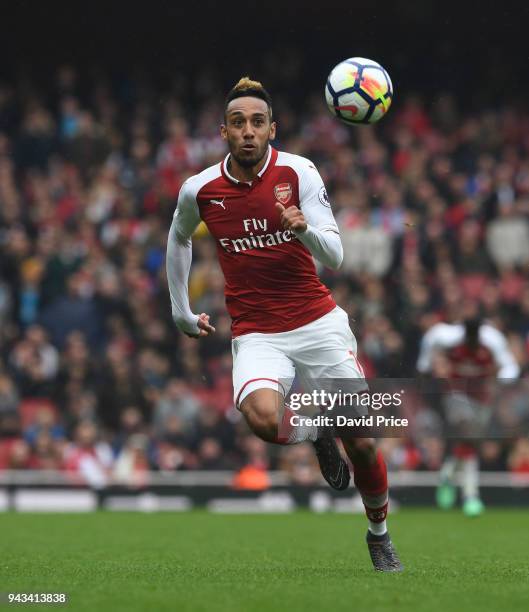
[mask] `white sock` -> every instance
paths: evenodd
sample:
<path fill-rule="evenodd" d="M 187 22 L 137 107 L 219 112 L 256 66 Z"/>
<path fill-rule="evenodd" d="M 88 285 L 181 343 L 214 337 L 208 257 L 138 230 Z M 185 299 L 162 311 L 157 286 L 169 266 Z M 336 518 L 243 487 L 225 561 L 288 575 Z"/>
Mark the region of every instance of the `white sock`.
<path fill-rule="evenodd" d="M 452 484 L 458 464 L 458 459 L 453 456 L 449 456 L 443 463 L 440 470 L 440 479 L 441 483 L 446 484 Z"/>
<path fill-rule="evenodd" d="M 377 523 L 370 521 L 368 521 L 368 528 L 369 530 L 373 535 L 380 536 L 384 535 L 387 531 L 387 527 L 386 520 L 381 521 L 383 522 L 377 522 Z"/>
<path fill-rule="evenodd" d="M 287 445 L 293 444 L 297 444 L 304 441 L 315 441 L 318 436 L 318 427 L 315 425 L 300 425 L 298 426 L 293 426 L 286 442 Z"/>
<path fill-rule="evenodd" d="M 299 425 L 299 419 L 293 420 L 298 423 L 293 425 L 292 420 L 297 414 L 291 410 L 287 404 L 279 415 L 278 440 L 281 444 L 287 445 L 296 444 L 306 441 L 315 441 L 318 437 L 318 427 L 315 425 L 307 425 L 302 419 Z"/>
<path fill-rule="evenodd" d="M 479 474 L 478 461 L 476 457 L 471 457 L 469 458 L 465 458 L 462 462 L 462 493 L 465 500 L 479 497 Z"/>

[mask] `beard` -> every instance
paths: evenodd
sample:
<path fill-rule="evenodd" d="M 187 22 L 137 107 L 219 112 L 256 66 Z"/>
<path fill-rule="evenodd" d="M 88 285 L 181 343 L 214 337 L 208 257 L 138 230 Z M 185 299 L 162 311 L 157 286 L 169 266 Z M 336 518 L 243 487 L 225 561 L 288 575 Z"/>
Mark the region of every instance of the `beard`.
<path fill-rule="evenodd" d="M 250 156 L 245 156 L 243 157 L 234 152 L 230 150 L 230 154 L 241 167 L 246 168 L 251 168 L 257 165 L 263 158 L 266 154 L 268 150 L 268 142 L 263 147 Z"/>

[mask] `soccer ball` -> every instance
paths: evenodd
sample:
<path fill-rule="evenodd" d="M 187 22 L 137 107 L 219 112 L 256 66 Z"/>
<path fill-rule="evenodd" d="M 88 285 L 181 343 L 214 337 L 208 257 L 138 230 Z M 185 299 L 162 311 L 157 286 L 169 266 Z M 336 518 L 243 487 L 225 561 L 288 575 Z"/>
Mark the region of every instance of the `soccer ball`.
<path fill-rule="evenodd" d="M 393 88 L 391 80 L 385 69 L 375 61 L 359 57 L 355 57 L 343 61 L 334 67 L 327 80 L 325 87 L 325 95 L 327 104 L 331 113 L 347 124 L 366 124 L 375 123 L 385 115 L 391 104 L 393 96 Z"/>

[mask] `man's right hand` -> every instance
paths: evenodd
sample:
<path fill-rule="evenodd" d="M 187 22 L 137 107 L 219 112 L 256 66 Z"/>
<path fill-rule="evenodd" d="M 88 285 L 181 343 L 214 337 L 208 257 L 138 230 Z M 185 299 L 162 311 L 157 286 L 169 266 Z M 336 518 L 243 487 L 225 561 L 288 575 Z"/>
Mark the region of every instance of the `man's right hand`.
<path fill-rule="evenodd" d="M 191 325 L 187 324 L 183 324 L 177 321 L 175 321 L 176 324 L 183 333 L 189 337 L 197 339 L 215 332 L 215 327 L 210 324 L 210 316 L 205 313 L 201 313 L 198 317 L 198 319 L 196 323 L 196 327 L 198 327 L 199 333 L 192 333 L 190 330 Z"/>

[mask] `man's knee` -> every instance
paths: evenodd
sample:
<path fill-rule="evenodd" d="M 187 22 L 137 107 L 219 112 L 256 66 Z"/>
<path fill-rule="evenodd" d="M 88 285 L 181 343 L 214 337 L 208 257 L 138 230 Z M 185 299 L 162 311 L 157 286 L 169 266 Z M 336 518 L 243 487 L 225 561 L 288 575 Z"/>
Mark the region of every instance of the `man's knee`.
<path fill-rule="evenodd" d="M 271 389 L 264 389 L 255 390 L 247 396 L 240 404 L 240 409 L 253 432 L 262 439 L 268 442 L 276 442 L 278 437 L 278 416 L 283 403 L 283 398 L 279 393 Z"/>

